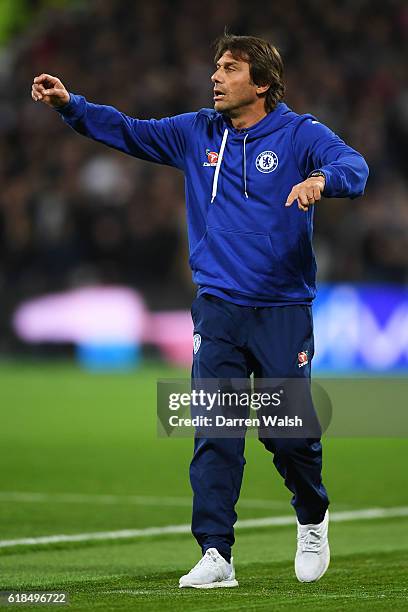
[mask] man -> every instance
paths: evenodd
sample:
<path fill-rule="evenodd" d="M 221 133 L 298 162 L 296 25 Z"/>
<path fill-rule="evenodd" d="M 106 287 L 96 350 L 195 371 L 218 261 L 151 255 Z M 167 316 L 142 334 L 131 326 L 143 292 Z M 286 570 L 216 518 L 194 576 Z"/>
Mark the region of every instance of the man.
<path fill-rule="evenodd" d="M 356 197 L 363 194 L 369 170 L 363 158 L 311 115 L 296 115 L 282 101 L 284 95 L 283 66 L 277 49 L 261 38 L 225 35 L 216 42 L 216 69 L 211 78 L 214 88 L 214 108 L 158 120 L 144 121 L 128 117 L 112 107 L 90 104 L 81 96 L 69 94 L 59 79 L 45 73 L 33 79 L 32 98 L 54 107 L 75 131 L 142 159 L 177 167 L 185 173 L 190 262 L 198 292 L 192 306 L 194 337 L 193 379 L 218 378 L 273 378 L 286 377 L 310 379 L 313 339 L 311 304 L 315 294 L 315 262 L 312 246 L 313 204 L 325 197 Z M 244 465 L 244 438 L 196 438 L 190 475 L 194 493 L 192 531 L 204 554 L 195 567 L 180 579 L 180 587 L 209 588 L 238 586 L 230 553 L 234 541 L 235 505 L 238 500 Z M 329 565 L 327 493 L 321 479 L 322 453 L 320 438 L 269 438 L 261 440 L 274 457 L 274 463 L 293 496 L 292 501 L 297 517 L 298 541 L 294 570 L 300 581 L 318 581 Z"/>

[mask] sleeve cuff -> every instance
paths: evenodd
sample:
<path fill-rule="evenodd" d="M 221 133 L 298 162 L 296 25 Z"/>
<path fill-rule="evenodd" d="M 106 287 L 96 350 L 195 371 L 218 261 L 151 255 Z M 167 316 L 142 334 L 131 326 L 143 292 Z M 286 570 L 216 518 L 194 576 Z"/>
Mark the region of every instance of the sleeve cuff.
<path fill-rule="evenodd" d="M 69 101 L 64 105 L 54 109 L 64 117 L 72 117 L 77 116 L 80 110 L 81 102 L 81 96 L 76 95 L 70 92 L 69 93 Z"/>

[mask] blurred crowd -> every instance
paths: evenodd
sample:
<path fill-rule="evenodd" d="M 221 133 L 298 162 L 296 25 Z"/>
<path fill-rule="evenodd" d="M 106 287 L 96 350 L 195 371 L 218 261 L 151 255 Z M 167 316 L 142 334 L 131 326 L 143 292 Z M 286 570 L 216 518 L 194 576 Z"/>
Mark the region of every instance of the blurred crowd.
<path fill-rule="evenodd" d="M 139 161 L 82 138 L 67 127 L 56 112 L 30 99 L 32 77 L 45 71 L 59 77 L 70 91 L 85 95 L 90 101 L 114 105 L 129 115 L 141 118 L 160 117 L 211 106 L 212 41 L 228 26 L 233 33 L 259 35 L 273 42 L 281 51 L 285 64 L 288 105 L 298 112 L 311 112 L 365 156 L 371 172 L 365 198 L 352 201 L 325 200 L 316 209 L 315 239 L 320 281 L 408 281 L 408 163 L 405 150 L 408 139 L 408 4 L 403 0 L 302 0 L 263 3 L 243 0 L 209 0 L 200 3 L 189 0 L 93 0 L 43 14 L 0 55 L 0 288 L 15 299 L 88 283 L 124 283 L 141 289 L 152 307 L 186 306 L 194 293 L 187 264 L 187 242 L 185 232 L 183 178 L 179 171 Z"/>

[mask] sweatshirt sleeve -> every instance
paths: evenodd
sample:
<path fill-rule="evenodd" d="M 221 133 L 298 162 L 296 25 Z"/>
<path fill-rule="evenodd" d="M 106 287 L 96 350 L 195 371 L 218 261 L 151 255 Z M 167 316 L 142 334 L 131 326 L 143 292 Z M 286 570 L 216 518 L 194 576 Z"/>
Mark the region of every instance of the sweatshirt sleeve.
<path fill-rule="evenodd" d="M 187 135 L 193 122 L 196 113 L 189 113 L 161 119 L 142 120 L 130 117 L 111 106 L 101 105 L 90 103 L 82 96 L 70 93 L 70 101 L 64 106 L 56 109 L 68 125 L 80 134 L 141 159 L 178 168 L 183 170 L 186 149 Z"/>
<path fill-rule="evenodd" d="M 369 173 L 368 166 L 364 159 L 357 151 L 350 147 L 346 143 L 327 127 L 309 116 L 303 119 L 295 128 L 293 134 L 293 146 L 299 169 L 305 180 L 313 170 L 319 170 L 323 172 L 326 179 L 325 188 L 323 194 L 328 197 L 344 197 L 355 198 L 363 194 Z"/>

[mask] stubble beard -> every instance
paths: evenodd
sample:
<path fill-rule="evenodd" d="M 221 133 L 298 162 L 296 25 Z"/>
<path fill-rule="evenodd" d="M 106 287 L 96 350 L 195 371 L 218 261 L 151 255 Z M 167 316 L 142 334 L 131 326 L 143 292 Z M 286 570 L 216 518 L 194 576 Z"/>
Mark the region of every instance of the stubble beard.
<path fill-rule="evenodd" d="M 234 103 L 232 101 L 229 105 L 227 101 L 225 108 L 217 108 L 217 105 L 220 104 L 223 106 L 223 102 L 222 101 L 214 103 L 214 109 L 218 112 L 231 119 L 234 119 L 239 117 L 245 109 L 245 108 L 249 106 L 253 103 L 253 99 L 248 96 L 248 99 L 243 99 L 239 100 Z"/>
<path fill-rule="evenodd" d="M 217 108 L 217 103 L 214 104 L 214 109 L 218 112 L 229 118 L 234 118 L 240 115 L 240 114 L 245 106 L 246 105 L 241 103 L 241 104 L 230 105 L 226 104 L 225 107 L 221 101 L 221 108 Z"/>

